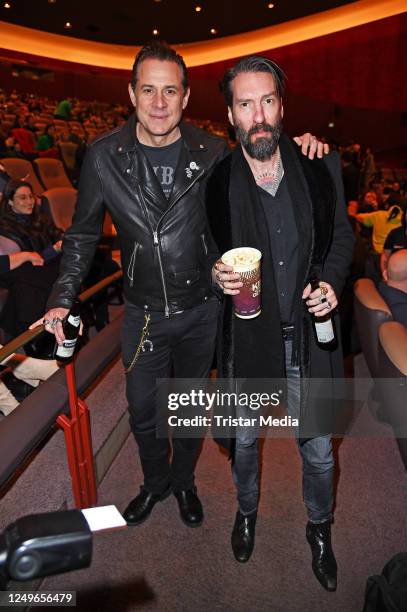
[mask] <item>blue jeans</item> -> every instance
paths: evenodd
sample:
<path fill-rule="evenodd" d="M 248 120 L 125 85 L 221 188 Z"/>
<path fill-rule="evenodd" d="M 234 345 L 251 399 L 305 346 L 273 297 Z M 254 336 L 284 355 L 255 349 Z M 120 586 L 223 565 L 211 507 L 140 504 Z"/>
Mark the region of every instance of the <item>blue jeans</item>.
<path fill-rule="evenodd" d="M 303 471 L 303 499 L 306 507 L 309 520 L 314 523 L 319 523 L 332 519 L 333 493 L 333 477 L 334 463 L 332 450 L 331 435 L 310 439 L 300 445 L 297 438 L 297 446 L 302 457 Z M 236 447 L 234 461 L 232 467 L 232 476 L 237 489 L 237 498 L 240 511 L 244 514 L 249 514 L 257 510 L 259 495 L 258 429 L 254 428 L 238 428 L 236 434 Z M 300 402 L 300 367 L 291 365 L 292 341 L 288 339 L 285 343 L 285 353 L 287 384 L 287 412 L 293 418 L 299 418 Z"/>

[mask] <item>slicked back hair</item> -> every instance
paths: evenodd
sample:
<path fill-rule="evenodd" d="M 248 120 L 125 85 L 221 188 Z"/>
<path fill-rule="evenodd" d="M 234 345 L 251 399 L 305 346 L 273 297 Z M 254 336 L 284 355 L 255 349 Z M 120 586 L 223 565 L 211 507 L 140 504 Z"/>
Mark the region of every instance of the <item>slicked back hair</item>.
<path fill-rule="evenodd" d="M 282 98 L 285 90 L 286 76 L 282 69 L 274 62 L 266 57 L 253 55 L 244 58 L 240 60 L 231 68 L 226 71 L 221 82 L 221 89 L 225 98 L 226 103 L 228 107 L 232 107 L 233 101 L 233 95 L 232 82 L 240 73 L 254 73 L 261 72 L 270 73 L 274 79 L 279 97 Z"/>
<path fill-rule="evenodd" d="M 132 70 L 131 85 L 132 89 L 134 90 L 137 80 L 137 74 L 139 65 L 146 59 L 156 59 L 162 61 L 171 61 L 175 63 L 180 67 L 182 74 L 182 85 L 185 92 L 189 85 L 187 68 L 181 55 L 177 54 L 175 50 L 170 47 L 165 43 L 160 41 L 154 41 L 145 46 L 140 50 L 135 59 Z"/>

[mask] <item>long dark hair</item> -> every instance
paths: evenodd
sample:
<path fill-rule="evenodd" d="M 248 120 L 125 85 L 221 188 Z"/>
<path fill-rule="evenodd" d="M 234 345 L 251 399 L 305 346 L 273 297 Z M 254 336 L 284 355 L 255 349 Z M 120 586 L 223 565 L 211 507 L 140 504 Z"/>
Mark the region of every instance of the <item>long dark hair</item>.
<path fill-rule="evenodd" d="M 61 232 L 55 226 L 50 218 L 42 212 L 41 206 L 35 205 L 31 214 L 20 217 L 14 213 L 10 206 L 10 202 L 14 199 L 16 192 L 23 187 L 28 187 L 33 194 L 33 187 L 29 182 L 21 180 L 11 180 L 7 184 L 4 190 L 2 198 L 0 202 L 0 235 L 3 235 L 17 242 L 22 250 L 35 250 L 40 252 L 47 247 L 51 245 L 61 237 Z"/>

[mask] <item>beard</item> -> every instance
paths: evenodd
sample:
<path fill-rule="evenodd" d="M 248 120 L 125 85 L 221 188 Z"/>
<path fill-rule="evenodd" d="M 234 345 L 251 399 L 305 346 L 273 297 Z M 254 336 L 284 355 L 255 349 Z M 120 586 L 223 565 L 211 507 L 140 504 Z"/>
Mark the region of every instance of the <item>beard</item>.
<path fill-rule="evenodd" d="M 266 123 L 257 124 L 248 131 L 246 131 L 240 126 L 236 124 L 236 132 L 242 145 L 250 157 L 260 161 L 266 161 L 270 159 L 276 151 L 283 128 L 282 118 L 280 118 L 274 126 Z M 270 136 L 258 138 L 254 140 L 250 137 L 259 132 L 266 132 L 270 134 Z"/>

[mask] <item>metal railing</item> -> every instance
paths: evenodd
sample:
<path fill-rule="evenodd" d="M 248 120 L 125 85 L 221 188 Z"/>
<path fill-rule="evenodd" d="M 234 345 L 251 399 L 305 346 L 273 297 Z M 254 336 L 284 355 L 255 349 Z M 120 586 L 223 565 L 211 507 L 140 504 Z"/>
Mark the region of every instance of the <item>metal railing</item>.
<path fill-rule="evenodd" d="M 96 483 L 90 427 L 89 410 L 84 401 L 78 396 L 74 361 L 64 367 L 66 378 L 66 388 L 49 382 L 50 390 L 46 395 L 47 380 L 27 399 L 29 403 L 34 394 L 39 392 L 39 397 L 43 398 L 45 410 L 38 406 L 35 412 L 35 420 L 27 429 L 27 420 L 32 417 L 32 407 L 21 405 L 0 423 L 4 434 L 2 474 L 1 485 L 10 479 L 20 466 L 56 424 L 64 431 L 69 469 L 71 475 L 74 498 L 77 507 L 87 507 L 95 504 L 97 500 Z M 82 372 L 78 372 L 82 390 L 97 377 L 114 357 L 114 351 L 120 352 L 120 344 L 116 342 L 117 348 L 112 347 L 112 342 L 108 341 L 108 350 L 101 340 L 105 332 L 111 341 L 111 332 L 107 329 L 113 325 L 115 340 L 117 336 L 117 320 L 102 330 L 83 349 L 85 354 L 81 365 L 92 363 L 92 372 L 83 377 Z M 0 349 L 0 357 L 1 361 L 21 347 L 44 332 L 44 325 L 40 325 L 36 328 L 25 332 Z M 78 295 L 80 302 L 85 302 L 121 279 L 123 274 L 120 270 Z M 92 341 L 96 344 L 97 359 L 90 359 Z M 61 381 L 62 372 L 57 372 L 52 378 L 58 377 Z M 20 449 L 14 442 L 22 440 Z M 100 355 L 103 349 L 107 355 Z M 51 398 L 51 408 L 47 405 Z M 79 362 L 81 358 L 81 351 L 78 356 Z M 68 403 L 69 411 L 65 408 Z"/>
<path fill-rule="evenodd" d="M 31 330 L 27 330 L 9 342 L 0 349 L 0 363 L 10 355 L 23 346 L 40 335 L 45 331 L 45 325 L 41 325 Z M 107 287 L 113 284 L 122 278 L 123 274 L 122 269 L 103 279 L 93 286 L 82 292 L 78 297 L 81 302 L 85 302 Z"/>

